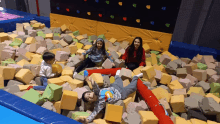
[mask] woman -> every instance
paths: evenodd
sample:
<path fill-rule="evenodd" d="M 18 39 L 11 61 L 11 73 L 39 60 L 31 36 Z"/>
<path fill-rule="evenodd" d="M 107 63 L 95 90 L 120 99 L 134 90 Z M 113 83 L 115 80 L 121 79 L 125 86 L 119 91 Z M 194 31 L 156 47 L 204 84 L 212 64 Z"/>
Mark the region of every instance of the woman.
<path fill-rule="evenodd" d="M 131 45 L 127 48 L 123 56 L 122 57 L 121 61 L 125 61 L 126 66 L 131 70 L 132 70 L 132 71 L 140 66 L 144 66 L 146 65 L 145 60 L 146 60 L 145 55 L 145 51 L 142 46 L 142 38 L 138 37 L 136 37 L 133 41 Z"/>

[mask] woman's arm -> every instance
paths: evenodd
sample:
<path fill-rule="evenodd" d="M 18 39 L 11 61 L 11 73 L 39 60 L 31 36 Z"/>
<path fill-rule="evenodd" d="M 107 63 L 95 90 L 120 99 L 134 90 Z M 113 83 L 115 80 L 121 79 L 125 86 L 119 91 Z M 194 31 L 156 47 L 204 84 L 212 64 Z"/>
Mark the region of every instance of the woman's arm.
<path fill-rule="evenodd" d="M 125 61 L 127 59 L 128 55 L 128 47 L 122 57 L 123 60 Z"/>
<path fill-rule="evenodd" d="M 145 66 L 146 65 L 145 60 L 146 62 L 145 54 L 145 50 L 143 48 L 143 53 L 141 61 L 142 62 L 138 65 L 141 66 Z"/>

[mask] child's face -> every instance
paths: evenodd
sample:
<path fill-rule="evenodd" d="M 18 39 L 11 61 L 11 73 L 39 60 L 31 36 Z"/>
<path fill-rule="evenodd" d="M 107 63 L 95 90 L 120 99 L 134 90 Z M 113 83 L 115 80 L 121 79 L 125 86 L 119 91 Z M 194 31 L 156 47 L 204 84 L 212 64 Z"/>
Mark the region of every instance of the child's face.
<path fill-rule="evenodd" d="M 139 48 L 140 44 L 140 40 L 139 39 L 135 39 L 134 44 L 135 48 Z"/>
<path fill-rule="evenodd" d="M 90 102 L 94 102 L 96 99 L 95 100 L 95 96 L 94 92 L 89 92 L 91 93 L 86 93 L 85 95 L 85 99 Z"/>
<path fill-rule="evenodd" d="M 102 41 L 97 41 L 97 48 L 100 49 L 101 49 L 103 45 Z"/>
<path fill-rule="evenodd" d="M 55 61 L 55 57 L 54 59 L 47 61 L 47 63 L 52 65 Z"/>

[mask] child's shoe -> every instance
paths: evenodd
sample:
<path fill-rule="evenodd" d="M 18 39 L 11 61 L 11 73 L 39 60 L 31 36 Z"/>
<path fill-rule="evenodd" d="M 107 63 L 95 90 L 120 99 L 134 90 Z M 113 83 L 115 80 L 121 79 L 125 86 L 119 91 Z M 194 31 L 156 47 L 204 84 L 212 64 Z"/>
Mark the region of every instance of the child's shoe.
<path fill-rule="evenodd" d="M 28 90 L 33 89 L 33 86 L 30 86 L 26 89 Z"/>

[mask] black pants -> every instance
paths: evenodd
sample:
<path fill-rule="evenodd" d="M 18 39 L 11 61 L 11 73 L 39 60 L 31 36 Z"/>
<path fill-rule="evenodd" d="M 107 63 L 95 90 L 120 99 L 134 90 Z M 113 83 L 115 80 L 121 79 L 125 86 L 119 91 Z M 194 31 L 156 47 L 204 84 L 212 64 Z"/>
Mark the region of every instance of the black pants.
<path fill-rule="evenodd" d="M 88 56 L 82 63 L 79 67 L 76 68 L 75 72 L 79 73 L 80 72 L 85 68 L 87 68 L 94 67 L 96 64 L 92 62 L 90 58 Z"/>
<path fill-rule="evenodd" d="M 129 69 L 133 71 L 134 70 L 139 67 L 139 63 L 126 63 L 126 65 Z"/>

